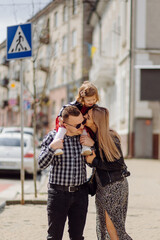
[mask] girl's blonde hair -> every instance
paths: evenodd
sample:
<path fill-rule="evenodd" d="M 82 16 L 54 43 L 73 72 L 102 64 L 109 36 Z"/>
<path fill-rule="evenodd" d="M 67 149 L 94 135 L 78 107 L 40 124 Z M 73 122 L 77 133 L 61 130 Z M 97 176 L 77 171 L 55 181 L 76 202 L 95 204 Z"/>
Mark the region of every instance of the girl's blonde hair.
<path fill-rule="evenodd" d="M 84 81 L 80 88 L 79 87 L 78 96 L 76 98 L 77 101 L 83 104 L 84 104 L 84 97 L 90 97 L 95 95 L 97 100 L 98 101 L 99 101 L 99 97 L 97 88 L 92 83 L 88 81 Z"/>
<path fill-rule="evenodd" d="M 117 148 L 115 142 L 116 141 L 120 142 L 120 138 L 118 134 L 113 130 L 109 129 L 109 113 L 108 109 L 101 107 L 100 107 L 96 105 L 96 106 L 93 107 L 92 114 L 93 121 L 97 128 L 97 138 L 99 146 L 100 154 L 100 155 L 103 160 L 103 156 L 102 149 L 106 157 L 109 162 L 113 162 L 115 159 L 119 159 L 121 156 L 121 154 Z"/>

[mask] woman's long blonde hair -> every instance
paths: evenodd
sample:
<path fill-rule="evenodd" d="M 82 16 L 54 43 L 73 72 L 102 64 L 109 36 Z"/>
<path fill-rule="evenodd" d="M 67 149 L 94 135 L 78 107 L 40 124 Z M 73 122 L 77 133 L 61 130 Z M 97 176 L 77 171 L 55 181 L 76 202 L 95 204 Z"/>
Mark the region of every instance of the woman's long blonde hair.
<path fill-rule="evenodd" d="M 116 131 L 110 129 L 109 126 L 109 113 L 108 109 L 102 107 L 96 106 L 94 106 L 92 112 L 92 117 L 95 124 L 97 128 L 97 138 L 99 146 L 100 154 L 100 155 L 103 160 L 103 158 L 102 149 L 108 161 L 113 162 L 115 158 L 118 159 L 119 159 L 121 155 L 115 144 L 115 142 L 114 138 L 118 138 L 119 142 L 120 140 L 119 134 L 115 132 Z"/>

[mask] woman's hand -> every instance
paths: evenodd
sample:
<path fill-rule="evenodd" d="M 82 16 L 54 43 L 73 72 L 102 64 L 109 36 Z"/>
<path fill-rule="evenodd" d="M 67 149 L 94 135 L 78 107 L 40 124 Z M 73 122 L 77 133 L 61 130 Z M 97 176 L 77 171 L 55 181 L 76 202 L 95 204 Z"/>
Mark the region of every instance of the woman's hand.
<path fill-rule="evenodd" d="M 91 155 L 87 156 L 86 157 L 86 162 L 91 164 L 93 161 L 93 160 L 96 156 L 95 152 L 93 151 L 95 150 L 93 150 Z"/>
<path fill-rule="evenodd" d="M 80 140 L 81 145 L 89 146 L 90 147 L 94 145 L 94 141 L 90 136 L 86 135 L 81 135 Z"/>

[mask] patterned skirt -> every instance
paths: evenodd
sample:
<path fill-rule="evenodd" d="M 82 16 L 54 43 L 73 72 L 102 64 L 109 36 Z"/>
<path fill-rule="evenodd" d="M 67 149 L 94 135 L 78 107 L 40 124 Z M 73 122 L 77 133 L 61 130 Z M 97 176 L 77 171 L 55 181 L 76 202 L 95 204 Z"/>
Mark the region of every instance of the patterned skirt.
<path fill-rule="evenodd" d="M 119 238 L 119 240 L 132 240 L 132 238 L 126 233 L 125 228 L 125 223 L 127 211 L 128 201 L 128 182 L 126 178 L 120 181 L 114 182 L 116 183 L 109 184 L 102 188 L 99 178 L 96 173 L 97 186 L 97 190 L 95 199 L 96 207 L 96 225 L 97 239 L 100 240 L 110 240 L 110 237 L 108 232 L 107 229 L 105 221 L 105 211 L 107 212 L 115 227 Z"/>

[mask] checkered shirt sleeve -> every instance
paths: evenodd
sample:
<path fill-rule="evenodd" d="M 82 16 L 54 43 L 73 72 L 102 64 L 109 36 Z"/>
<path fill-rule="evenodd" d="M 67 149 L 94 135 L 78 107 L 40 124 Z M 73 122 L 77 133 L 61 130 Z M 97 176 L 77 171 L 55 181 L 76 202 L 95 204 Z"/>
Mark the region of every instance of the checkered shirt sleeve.
<path fill-rule="evenodd" d="M 55 131 L 51 131 L 44 139 L 41 146 L 41 150 L 38 160 L 39 165 L 40 169 L 44 169 L 48 167 L 51 163 L 52 162 L 54 157 L 54 153 L 55 151 L 49 147 L 50 143 L 54 140 L 54 137 L 56 133 Z"/>

